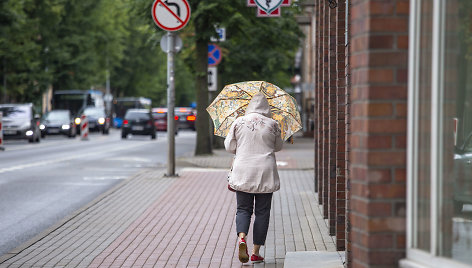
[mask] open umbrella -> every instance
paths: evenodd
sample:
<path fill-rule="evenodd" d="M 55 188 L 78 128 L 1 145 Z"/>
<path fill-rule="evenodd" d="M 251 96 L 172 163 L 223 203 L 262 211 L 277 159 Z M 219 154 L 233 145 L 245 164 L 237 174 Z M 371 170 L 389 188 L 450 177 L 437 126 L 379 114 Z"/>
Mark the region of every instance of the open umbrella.
<path fill-rule="evenodd" d="M 225 138 L 235 119 L 244 115 L 249 102 L 256 93 L 261 92 L 265 95 L 271 108 L 272 118 L 278 122 L 281 129 L 282 140 L 286 140 L 296 132 L 302 128 L 301 123 L 300 115 L 297 109 L 297 104 L 295 99 L 277 86 L 267 82 L 261 81 L 249 81 L 226 85 L 211 104 L 207 107 L 207 111 L 211 117 L 215 127 L 214 134 Z"/>

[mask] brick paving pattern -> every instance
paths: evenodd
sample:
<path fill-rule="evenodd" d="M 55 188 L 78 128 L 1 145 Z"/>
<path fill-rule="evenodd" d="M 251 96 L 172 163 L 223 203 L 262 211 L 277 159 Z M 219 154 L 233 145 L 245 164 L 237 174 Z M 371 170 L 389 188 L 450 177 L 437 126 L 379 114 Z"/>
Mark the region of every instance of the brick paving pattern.
<path fill-rule="evenodd" d="M 140 174 L 126 182 L 118 189 L 86 209 L 80 212 L 65 222 L 53 229 L 45 236 L 31 245 L 14 254 L 7 254 L 0 259 L 0 267 L 86 267 L 93 259 L 99 253 L 120 235 L 137 217 L 173 183 L 172 179 L 163 177 L 163 172 L 156 172 L 148 171 Z"/>
<path fill-rule="evenodd" d="M 165 178 L 162 171 L 147 170 L 128 180 L 100 199 L 47 232 L 35 242 L 0 258 L 0 267 L 225 267 L 241 267 L 237 254 L 237 237 L 235 231 L 235 220 L 236 206 L 234 193 L 227 190 L 226 183 L 227 167 L 220 169 L 210 167 L 217 167 L 232 156 L 221 151 L 212 157 L 195 157 L 195 163 L 208 163 L 207 167 L 189 167 L 178 170 L 181 176 L 176 178 Z M 266 260 L 264 264 L 254 264 L 254 267 L 282 267 L 286 252 L 297 251 L 336 251 L 333 237 L 329 236 L 326 220 L 324 220 L 314 192 L 313 169 L 297 160 L 309 160 L 310 156 L 294 146 L 278 154 L 278 162 L 281 158 L 289 163 L 279 170 L 281 181 L 281 190 L 274 194 L 270 225 L 266 245 L 261 251 Z M 249 249 L 252 249 L 252 227 L 248 239 Z M 298 143 L 298 147 L 307 146 Z"/>

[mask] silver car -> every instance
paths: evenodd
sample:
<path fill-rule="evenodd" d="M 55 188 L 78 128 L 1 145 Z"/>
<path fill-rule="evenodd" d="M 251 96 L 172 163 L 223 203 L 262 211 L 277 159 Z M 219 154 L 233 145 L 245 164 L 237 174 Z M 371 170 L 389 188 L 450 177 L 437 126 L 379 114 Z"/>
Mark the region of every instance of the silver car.
<path fill-rule="evenodd" d="M 24 104 L 0 104 L 0 111 L 3 115 L 3 134 L 5 140 L 12 139 L 26 139 L 30 142 L 40 142 L 41 135 L 39 127 L 40 123 L 40 116 L 35 114 L 32 103 L 28 103 Z"/>

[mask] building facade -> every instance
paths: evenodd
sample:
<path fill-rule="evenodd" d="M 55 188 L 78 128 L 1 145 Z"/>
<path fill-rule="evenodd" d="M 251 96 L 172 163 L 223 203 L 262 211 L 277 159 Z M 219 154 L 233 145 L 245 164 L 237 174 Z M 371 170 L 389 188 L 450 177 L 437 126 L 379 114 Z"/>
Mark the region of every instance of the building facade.
<path fill-rule="evenodd" d="M 313 128 L 315 163 L 314 185 L 319 203 L 329 226 L 330 235 L 335 236 L 338 250 L 346 251 L 347 267 L 472 267 L 472 0 L 310 0 L 304 3 L 304 30 L 306 38 L 303 48 L 304 61 L 302 83 L 313 89 L 305 94 L 304 104 L 309 110 Z"/>

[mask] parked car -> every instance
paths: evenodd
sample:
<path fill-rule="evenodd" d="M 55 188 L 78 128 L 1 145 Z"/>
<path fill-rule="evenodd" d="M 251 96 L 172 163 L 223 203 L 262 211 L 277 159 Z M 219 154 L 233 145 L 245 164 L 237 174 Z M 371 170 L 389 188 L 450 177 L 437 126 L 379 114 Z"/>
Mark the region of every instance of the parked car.
<path fill-rule="evenodd" d="M 74 118 L 69 110 L 52 110 L 45 114 L 42 119 L 40 125 L 41 137 L 45 137 L 47 135 L 55 135 L 59 134 L 66 135 L 72 138 L 76 136 L 77 132 L 77 128 L 74 122 Z"/>
<path fill-rule="evenodd" d="M 0 110 L 3 114 L 3 134 L 5 140 L 12 139 L 26 139 L 30 142 L 40 142 L 41 135 L 39 127 L 40 123 L 40 116 L 34 113 L 33 104 L 31 103 L 27 103 L 25 104 L 0 104 Z"/>
<path fill-rule="evenodd" d="M 156 139 L 156 130 L 153 117 L 151 116 L 151 112 L 147 109 L 129 109 L 126 113 L 124 119 L 121 134 L 122 139 L 127 139 L 128 134 L 139 135 L 150 135 L 152 139 Z"/>
<path fill-rule="evenodd" d="M 109 134 L 109 130 L 111 125 L 111 121 L 110 117 L 106 116 L 105 110 L 104 108 L 94 107 L 86 107 L 82 113 L 80 114 L 83 114 L 87 116 L 89 127 L 89 131 L 98 131 L 103 133 L 104 134 Z"/>
<path fill-rule="evenodd" d="M 192 108 L 188 107 L 176 107 L 175 110 L 175 114 L 178 118 L 177 119 L 179 122 L 179 128 L 182 129 L 190 129 L 194 131 L 195 131 L 196 112 Z"/>
<path fill-rule="evenodd" d="M 455 148 L 454 165 L 455 165 L 454 169 L 456 173 L 454 183 L 454 208 L 455 212 L 461 212 L 463 204 L 472 204 L 472 133 L 470 133 L 461 146 Z"/>

